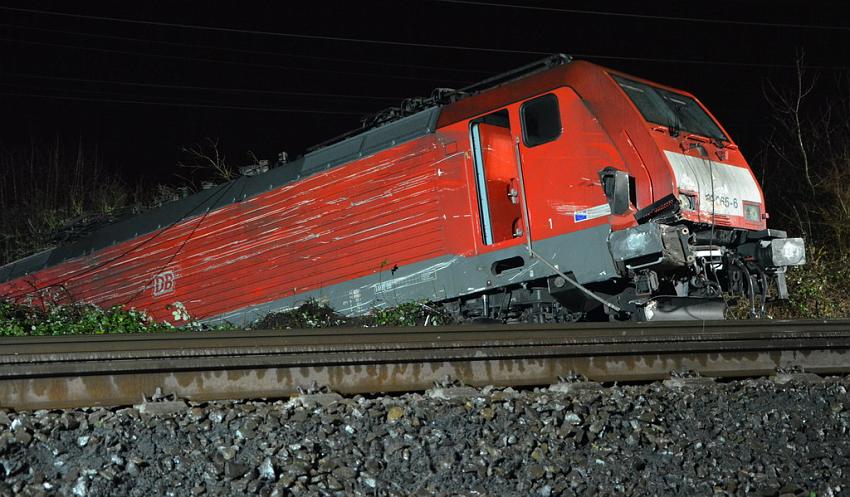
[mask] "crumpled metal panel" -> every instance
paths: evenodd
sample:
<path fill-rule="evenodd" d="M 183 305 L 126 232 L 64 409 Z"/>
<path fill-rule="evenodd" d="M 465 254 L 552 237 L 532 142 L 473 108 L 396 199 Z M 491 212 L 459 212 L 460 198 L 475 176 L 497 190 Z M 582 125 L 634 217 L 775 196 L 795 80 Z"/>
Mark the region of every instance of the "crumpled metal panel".
<path fill-rule="evenodd" d="M 615 260 L 621 262 L 644 256 L 656 254 L 661 254 L 664 249 L 662 237 L 662 231 L 659 225 L 652 223 L 648 223 L 633 228 L 612 232 L 610 236 L 610 244 L 611 252 Z"/>

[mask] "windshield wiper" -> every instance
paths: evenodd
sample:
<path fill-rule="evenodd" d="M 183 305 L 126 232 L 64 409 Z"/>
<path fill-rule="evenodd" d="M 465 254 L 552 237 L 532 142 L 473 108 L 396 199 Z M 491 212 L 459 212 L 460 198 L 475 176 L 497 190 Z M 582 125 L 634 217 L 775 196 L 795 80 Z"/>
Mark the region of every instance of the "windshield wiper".
<path fill-rule="evenodd" d="M 677 137 L 680 135 L 681 131 L 679 127 L 674 123 L 672 123 L 667 126 L 669 133 L 672 137 Z"/>
<path fill-rule="evenodd" d="M 677 108 L 677 104 L 665 96 L 662 96 L 662 100 L 667 106 L 671 113 L 673 118 L 671 123 L 668 126 L 669 131 L 671 136 L 678 137 L 682 129 L 682 120 L 679 114 L 679 109 Z"/>

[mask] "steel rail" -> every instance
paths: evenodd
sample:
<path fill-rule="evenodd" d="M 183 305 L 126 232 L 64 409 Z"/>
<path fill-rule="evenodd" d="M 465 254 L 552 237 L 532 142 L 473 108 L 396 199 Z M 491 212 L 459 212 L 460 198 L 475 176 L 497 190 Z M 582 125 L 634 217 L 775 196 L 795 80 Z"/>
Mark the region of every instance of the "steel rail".
<path fill-rule="evenodd" d="M 234 398 L 288 397 L 315 383 L 343 393 L 368 393 L 423 390 L 447 376 L 475 386 L 494 385 L 517 386 L 549 384 L 573 372 L 598 381 L 638 381 L 668 378 L 671 371 L 690 370 L 712 377 L 739 377 L 771 374 L 779 368 L 796 368 L 819 374 L 850 373 L 850 320 L 832 321 L 746 321 L 634 323 L 590 323 L 559 325 L 474 326 L 376 329 L 367 328 L 274 331 L 184 332 L 154 334 L 0 338 L 0 407 L 28 409 L 135 404 L 158 389 L 193 401 Z"/>

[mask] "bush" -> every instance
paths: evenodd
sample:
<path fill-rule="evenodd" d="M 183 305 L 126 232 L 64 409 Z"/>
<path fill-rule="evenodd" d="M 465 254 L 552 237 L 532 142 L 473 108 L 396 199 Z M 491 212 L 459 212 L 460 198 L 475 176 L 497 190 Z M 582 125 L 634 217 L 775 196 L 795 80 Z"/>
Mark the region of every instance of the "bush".
<path fill-rule="evenodd" d="M 140 184 L 130 187 L 116 171 L 117 164 L 105 165 L 96 145 L 80 142 L 69 146 L 58 140 L 10 148 L 0 147 L 0 170 L 10 172 L 0 176 L 0 266 L 31 254 L 81 238 L 123 216 L 141 212 L 184 197 L 194 190 L 190 185 L 210 179 L 220 182 L 232 179 L 233 173 L 218 150 L 218 140 L 207 139 L 203 144 L 182 148 L 190 159 L 179 164 L 189 175 L 176 177 L 183 186 L 172 186 L 160 184 L 148 188 Z"/>
<path fill-rule="evenodd" d="M 3 149 L 0 153 L 0 169 L 10 172 L 0 177 L 0 265 L 60 243 L 81 226 L 95 225 L 114 218 L 124 208 L 134 202 L 139 193 L 129 187 L 103 165 L 95 148 L 79 143 L 71 148 L 57 141 L 49 144 L 34 144 L 28 149 Z"/>
<path fill-rule="evenodd" d="M 450 314 L 443 309 L 441 305 L 428 302 L 411 302 L 391 307 L 373 309 L 368 315 L 355 317 L 347 317 L 340 314 L 335 311 L 325 303 L 314 300 L 310 300 L 297 308 L 279 312 L 270 313 L 251 326 L 256 329 L 301 329 L 339 327 L 373 327 L 437 325 L 450 324 L 453 320 Z"/>
<path fill-rule="evenodd" d="M 115 307 L 106 310 L 90 304 L 48 305 L 44 308 L 0 300 L 0 336 L 32 336 L 147 333 L 206 330 L 225 331 L 238 329 L 228 323 L 212 327 L 204 325 L 193 319 L 179 301 L 171 305 L 175 320 L 184 322 L 179 327 L 167 322 L 156 323 L 145 311 Z M 375 309 L 368 315 L 356 317 L 346 317 L 336 312 L 325 303 L 312 300 L 295 309 L 269 314 L 251 327 L 255 329 L 308 329 L 338 327 L 420 326 L 448 324 L 453 321 L 451 315 L 438 304 L 412 302 L 382 309 Z"/>
<path fill-rule="evenodd" d="M 787 275 L 787 282 L 789 289 L 789 302 L 774 306 L 771 310 L 772 317 L 786 319 L 816 319 L 845 318 L 850 316 L 850 268 L 850 254 L 811 245 L 807 249 L 807 264 L 790 269 Z"/>
<path fill-rule="evenodd" d="M 167 323 L 156 323 L 146 313 L 132 309 L 126 310 L 119 307 L 104 309 L 88 304 L 79 304 L 50 306 L 43 310 L 36 307 L 4 301 L 0 301 L 0 336 L 30 336 L 129 333 L 144 333 L 170 331 L 179 329 Z"/>
<path fill-rule="evenodd" d="M 786 230 L 793 236 L 804 236 L 808 245 L 808 263 L 804 266 L 790 270 L 788 276 L 790 299 L 787 305 L 776 306 L 770 311 L 778 317 L 803 318 L 833 318 L 850 316 L 850 280 L 847 267 L 850 260 L 850 113 L 850 101 L 846 78 L 837 78 L 832 82 L 820 80 L 817 74 L 807 73 L 802 51 L 796 62 L 796 73 L 785 82 L 767 82 L 765 95 L 773 109 L 773 129 L 766 137 L 763 152 L 760 156 L 760 181 L 767 197 L 766 201 L 776 215 L 772 226 Z"/>
<path fill-rule="evenodd" d="M 374 321 L 374 326 L 412 326 L 439 325 L 450 324 L 453 320 L 452 316 L 440 305 L 431 303 L 413 302 L 409 302 L 397 306 L 378 309 L 378 308 L 372 310 L 371 315 Z"/>
<path fill-rule="evenodd" d="M 296 329 L 323 328 L 343 326 L 354 326 L 350 319 L 337 313 L 325 303 L 314 300 L 310 300 L 299 307 L 283 311 L 270 313 L 251 326 L 256 329 Z"/>

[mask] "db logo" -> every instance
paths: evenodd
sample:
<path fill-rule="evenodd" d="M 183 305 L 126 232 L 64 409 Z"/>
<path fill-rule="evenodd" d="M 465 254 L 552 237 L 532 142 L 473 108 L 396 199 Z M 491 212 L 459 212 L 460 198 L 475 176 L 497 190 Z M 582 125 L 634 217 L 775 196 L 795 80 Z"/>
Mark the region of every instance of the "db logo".
<path fill-rule="evenodd" d="M 155 297 L 174 292 L 176 275 L 173 271 L 168 271 L 159 274 L 154 277 L 153 284 L 153 296 Z"/>

